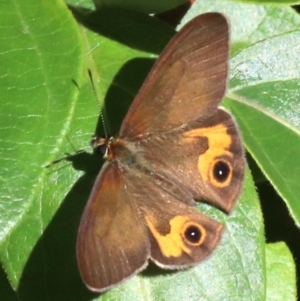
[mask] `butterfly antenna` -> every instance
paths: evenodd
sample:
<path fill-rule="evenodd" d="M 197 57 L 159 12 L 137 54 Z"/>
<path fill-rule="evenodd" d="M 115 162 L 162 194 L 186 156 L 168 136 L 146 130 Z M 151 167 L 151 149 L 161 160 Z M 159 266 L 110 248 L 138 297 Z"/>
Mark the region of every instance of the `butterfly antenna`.
<path fill-rule="evenodd" d="M 100 106 L 100 104 L 97 92 L 96 91 L 94 82 L 91 70 L 89 69 L 88 68 L 88 72 L 90 79 L 93 91 L 95 98 L 97 101 L 100 113 L 100 116 L 104 132 L 105 138 L 108 139 L 107 129 L 106 128 L 105 121 L 102 109 Z"/>

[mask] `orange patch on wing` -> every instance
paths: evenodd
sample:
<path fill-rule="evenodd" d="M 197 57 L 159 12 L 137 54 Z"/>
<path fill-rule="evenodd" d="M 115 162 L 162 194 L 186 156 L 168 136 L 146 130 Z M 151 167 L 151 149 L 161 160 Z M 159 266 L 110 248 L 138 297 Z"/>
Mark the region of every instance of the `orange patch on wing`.
<path fill-rule="evenodd" d="M 183 240 L 181 236 L 181 231 L 182 227 L 185 223 L 189 221 L 189 217 L 179 216 L 175 216 L 170 222 L 170 233 L 165 235 L 161 235 L 156 229 L 150 218 L 146 217 L 147 224 L 151 232 L 158 244 L 163 255 L 167 257 L 180 257 L 183 252 L 188 253 L 192 252 L 185 245 Z"/>
<path fill-rule="evenodd" d="M 227 132 L 227 127 L 223 124 L 219 124 L 214 126 L 204 128 L 200 128 L 189 131 L 184 134 L 184 138 L 187 139 L 195 137 L 207 137 L 209 146 L 205 153 L 201 154 L 198 159 L 198 170 L 204 180 L 210 182 L 216 186 L 221 188 L 228 186 L 231 181 L 232 175 L 232 171 L 231 164 L 221 157 L 227 156 L 232 158 L 233 154 L 229 151 L 228 151 L 232 142 L 231 136 Z M 226 181 L 222 182 L 217 181 L 214 176 L 213 172 L 213 168 L 216 163 L 220 161 L 220 157 L 222 161 L 226 162 L 231 169 L 230 174 Z"/>

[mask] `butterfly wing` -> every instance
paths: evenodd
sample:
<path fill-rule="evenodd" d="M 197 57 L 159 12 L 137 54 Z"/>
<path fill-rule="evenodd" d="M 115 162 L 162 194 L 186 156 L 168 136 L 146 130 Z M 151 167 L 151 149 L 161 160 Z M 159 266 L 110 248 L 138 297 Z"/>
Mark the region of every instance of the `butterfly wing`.
<path fill-rule="evenodd" d="M 99 175 L 81 220 L 77 243 L 77 257 L 81 276 L 86 285 L 93 291 L 102 292 L 122 282 L 145 268 L 150 257 L 160 266 L 171 269 L 184 267 L 192 265 L 209 255 L 219 241 L 222 229 L 222 225 L 179 201 L 169 192 L 162 189 L 159 179 L 144 173 L 133 166 L 125 171 L 116 164 L 109 164 Z"/>
<path fill-rule="evenodd" d="M 121 126 L 120 136 L 130 139 L 140 135 L 161 133 L 188 123 L 194 120 L 203 118 L 213 113 L 224 95 L 227 81 L 228 61 L 228 25 L 225 17 L 217 13 L 208 13 L 195 18 L 179 31 L 169 43 L 156 62 L 130 108 Z"/>
<path fill-rule="evenodd" d="M 100 292 L 108 289 L 118 283 L 122 282 L 129 276 L 137 273 L 146 267 L 148 259 L 150 255 L 150 247 L 146 230 L 140 217 L 139 210 L 136 203 L 132 201 L 133 196 L 130 188 L 132 183 L 128 183 L 124 174 L 117 165 L 112 163 L 103 168 L 97 179 L 87 205 L 81 219 L 77 241 L 77 258 L 80 272 L 83 280 L 88 287 L 92 290 Z"/>
<path fill-rule="evenodd" d="M 177 184 L 182 191 L 193 190 L 193 199 L 204 199 L 228 212 L 233 208 L 242 187 L 241 183 L 244 176 L 244 157 L 242 145 L 236 124 L 230 114 L 217 108 L 225 92 L 227 79 L 229 47 L 228 43 L 229 33 L 227 21 L 223 15 L 216 13 L 208 13 L 197 17 L 183 27 L 169 43 L 158 59 L 129 110 L 122 125 L 120 136 L 129 141 L 138 141 L 143 148 L 144 160 L 148 164 L 147 169 Z M 180 199 L 191 204 L 193 200 L 187 200 L 184 193 L 180 193 Z"/>
<path fill-rule="evenodd" d="M 237 127 L 233 118 L 229 113 L 222 109 L 218 109 L 215 113 L 205 119 L 197 121 L 186 127 L 170 133 L 166 135 L 152 136 L 147 139 L 140 139 L 139 145 L 143 151 L 142 156 L 143 162 L 147 162 L 147 169 L 151 170 L 153 174 L 158 175 L 168 183 L 164 188 L 174 195 L 179 200 L 187 204 L 193 204 L 194 200 L 204 200 L 220 208 L 224 211 L 229 213 L 234 206 L 242 188 L 242 182 L 244 177 L 245 161 L 243 147 Z"/>
<path fill-rule="evenodd" d="M 158 265 L 164 268 L 171 269 L 177 269 L 195 265 L 201 260 L 205 258 L 214 250 L 220 239 L 223 227 L 220 223 L 203 214 L 192 207 L 181 202 L 170 190 L 166 189 L 160 178 L 143 172 L 138 169 L 131 168 L 126 179 L 135 184 L 132 187 L 132 201 L 137 204 L 141 211 L 141 216 L 147 229 L 149 242 L 151 249 L 151 259 Z"/>

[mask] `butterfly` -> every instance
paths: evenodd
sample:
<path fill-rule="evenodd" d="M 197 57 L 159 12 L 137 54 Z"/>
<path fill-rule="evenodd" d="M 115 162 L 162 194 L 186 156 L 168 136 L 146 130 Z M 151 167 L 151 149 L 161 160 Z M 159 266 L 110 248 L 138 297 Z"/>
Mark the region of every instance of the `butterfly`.
<path fill-rule="evenodd" d="M 77 258 L 81 277 L 89 289 L 99 292 L 105 291 L 121 283 L 130 277 L 145 269 L 150 259 L 160 267 L 166 269 L 179 269 L 195 265 L 212 253 L 218 244 L 223 230 L 223 225 L 194 208 L 197 200 L 202 200 L 219 208 L 227 213 L 231 212 L 241 191 L 244 177 L 245 161 L 243 148 L 238 128 L 231 114 L 219 106 L 227 85 L 229 46 L 229 27 L 225 17 L 218 13 L 206 13 L 195 18 L 185 25 L 171 40 L 157 60 L 133 102 L 121 126 L 118 136 L 106 139 L 100 138 L 94 140 L 94 145 L 104 151 L 106 160 L 96 180 L 80 222 L 77 243 Z"/>

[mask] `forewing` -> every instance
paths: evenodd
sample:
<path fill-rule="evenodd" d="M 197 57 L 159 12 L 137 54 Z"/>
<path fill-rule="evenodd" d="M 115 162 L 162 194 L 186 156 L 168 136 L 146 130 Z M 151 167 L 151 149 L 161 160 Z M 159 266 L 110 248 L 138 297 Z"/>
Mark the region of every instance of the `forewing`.
<path fill-rule="evenodd" d="M 107 167 L 103 169 L 97 179 L 81 220 L 77 242 L 77 256 L 79 268 L 82 278 L 85 283 L 91 290 L 100 292 L 108 289 L 118 283 L 122 282 L 128 277 L 137 273 L 146 267 L 150 252 L 150 248 L 146 230 L 141 220 L 139 212 L 130 190 L 131 184 L 125 178 L 124 172 L 122 172 L 116 164 L 110 163 Z"/>
<path fill-rule="evenodd" d="M 160 133 L 182 125 L 211 114 L 215 111 L 225 92 L 227 79 L 228 63 L 228 25 L 224 16 L 218 13 L 208 13 L 196 17 L 182 28 L 173 38 L 159 57 L 132 104 L 121 126 L 120 136 L 130 138 L 149 133 Z"/>

